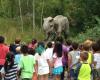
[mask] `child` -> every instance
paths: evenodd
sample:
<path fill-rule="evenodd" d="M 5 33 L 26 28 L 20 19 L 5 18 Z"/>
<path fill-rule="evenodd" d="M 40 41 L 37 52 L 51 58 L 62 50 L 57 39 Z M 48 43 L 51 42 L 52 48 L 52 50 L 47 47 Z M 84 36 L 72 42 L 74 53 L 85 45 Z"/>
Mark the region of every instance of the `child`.
<path fill-rule="evenodd" d="M 90 64 L 92 64 L 93 60 L 93 52 L 91 51 L 91 47 L 93 43 L 91 40 L 86 40 L 83 44 L 83 51 L 87 51 L 88 53 L 88 57 L 87 62 Z"/>
<path fill-rule="evenodd" d="M 2 36 L 0 36 L 0 71 L 1 69 L 4 65 L 6 56 L 9 51 L 9 47 L 6 45 L 5 44 L 5 38 Z M 0 80 L 1 78 L 1 73 L 0 75 Z"/>
<path fill-rule="evenodd" d="M 53 50 L 52 43 L 50 42 L 47 43 L 47 48 L 45 52 L 50 62 L 52 62 L 53 56 Z"/>
<path fill-rule="evenodd" d="M 76 76 L 74 72 L 76 68 L 76 64 L 78 63 L 80 55 L 80 51 L 78 49 L 78 45 L 79 47 L 78 43 L 74 42 L 73 41 L 72 46 L 73 50 L 69 52 L 68 57 L 68 68 L 70 72 L 70 76 L 71 80 L 76 80 Z"/>
<path fill-rule="evenodd" d="M 23 45 L 21 48 L 21 52 L 24 54 L 21 56 L 20 62 L 18 66 L 21 72 L 21 80 L 32 80 L 33 74 L 35 71 L 36 73 L 36 68 L 34 68 L 35 66 L 35 59 L 33 55 L 29 55 L 28 52 L 28 46 L 27 45 Z M 34 71 L 34 69 L 35 69 L 35 70 Z"/>
<path fill-rule="evenodd" d="M 60 80 L 60 76 L 63 71 L 62 57 L 62 52 L 63 52 L 62 48 L 62 44 L 59 42 L 58 41 L 55 45 L 53 53 L 54 53 L 53 56 L 53 61 L 54 65 L 53 63 L 54 67 L 52 73 L 54 74 L 55 78 L 54 80 Z"/>
<path fill-rule="evenodd" d="M 94 52 L 94 67 L 93 76 L 94 80 L 99 80 L 100 78 L 100 46 L 96 43 L 94 43 L 92 47 L 92 48 Z"/>
<path fill-rule="evenodd" d="M 12 44 L 10 44 L 10 51 L 14 53 L 15 56 L 17 53 L 16 49 L 17 47 L 21 47 L 21 39 L 20 38 L 16 38 L 14 43 Z"/>
<path fill-rule="evenodd" d="M 50 42 L 47 43 L 47 48 L 45 52 L 46 55 L 48 60 L 49 60 L 50 64 L 49 62 L 50 67 L 49 65 L 50 69 L 50 77 L 52 77 L 52 66 L 53 54 L 53 50 L 54 46 L 51 46 L 55 44 L 51 42 Z"/>
<path fill-rule="evenodd" d="M 80 53 L 81 60 L 82 62 L 78 64 L 77 65 L 75 72 L 77 77 L 77 80 L 91 80 L 91 67 L 89 63 L 87 62 L 88 56 L 88 52 L 85 51 Z"/>
<path fill-rule="evenodd" d="M 33 48 L 35 51 L 35 49 L 37 45 L 37 40 L 36 39 L 32 39 L 31 43 L 28 44 L 28 48 Z"/>
<path fill-rule="evenodd" d="M 36 50 L 35 58 L 37 62 L 38 70 L 38 79 L 41 80 L 48 80 L 49 68 L 49 61 L 48 57 L 45 52 L 44 43 L 43 42 L 39 42 L 37 47 Z"/>
<path fill-rule="evenodd" d="M 28 51 L 29 54 L 34 56 L 35 54 L 35 50 L 33 48 L 29 48 Z M 32 80 L 37 80 L 38 78 L 37 77 L 37 73 L 35 71 L 32 78 Z M 37 65 L 36 66 L 37 68 Z"/>
<path fill-rule="evenodd" d="M 14 61 L 14 54 L 11 52 L 9 52 L 6 57 L 6 61 L 3 68 L 1 70 L 2 78 L 3 76 L 4 80 L 17 80 L 17 75 L 18 69 L 17 65 Z"/>
<path fill-rule="evenodd" d="M 3 66 L 4 65 L 6 56 L 9 51 L 9 47 L 6 45 L 5 44 L 5 38 L 2 36 L 0 36 L 0 71 Z"/>
<path fill-rule="evenodd" d="M 62 36 L 59 36 L 59 38 L 58 36 L 56 40 L 62 44 L 62 60 L 63 68 L 63 72 L 61 74 L 61 80 L 64 80 L 65 69 L 68 67 L 68 52 L 70 47 L 65 45 L 64 40 Z M 69 44 L 70 46 L 70 41 Z"/>

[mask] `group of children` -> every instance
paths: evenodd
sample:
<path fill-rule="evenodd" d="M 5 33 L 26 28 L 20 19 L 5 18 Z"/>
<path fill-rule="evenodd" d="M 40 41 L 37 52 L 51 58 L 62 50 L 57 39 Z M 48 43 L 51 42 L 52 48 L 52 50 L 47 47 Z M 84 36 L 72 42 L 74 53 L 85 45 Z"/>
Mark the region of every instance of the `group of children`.
<path fill-rule="evenodd" d="M 77 42 L 72 42 L 69 40 L 65 42 L 62 37 L 56 37 L 58 38 L 54 41 L 46 42 L 42 41 L 38 42 L 36 39 L 32 39 L 32 40 L 30 43 L 26 44 L 20 44 L 20 42 L 21 40 L 17 38 L 14 44 L 10 44 L 9 49 L 6 53 L 5 51 L 6 54 L 4 58 L 5 59 L 4 64 L 3 63 L 2 66 L 0 62 L 0 67 L 1 78 L 5 80 L 48 80 L 51 78 L 54 80 L 64 80 L 66 76 L 66 79 L 69 80 L 99 80 L 100 78 L 100 40 L 94 42 L 90 40 L 88 40 L 81 44 L 75 43 Z M 4 42 L 4 41 L 2 43 L 2 38 L 5 39 L 2 37 L 0 35 L 0 45 L 5 43 Z M 0 59 L 1 61 L 1 57 L 0 56 Z M 64 73 L 67 72 L 67 74 Z M 0 55 L 1 56 L 3 53 Z"/>

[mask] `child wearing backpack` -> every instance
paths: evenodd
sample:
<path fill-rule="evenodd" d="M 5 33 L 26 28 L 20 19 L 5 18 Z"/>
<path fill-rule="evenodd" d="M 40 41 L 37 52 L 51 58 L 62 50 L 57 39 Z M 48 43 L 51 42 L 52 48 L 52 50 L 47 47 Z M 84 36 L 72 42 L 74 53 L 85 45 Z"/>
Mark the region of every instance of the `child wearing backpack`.
<path fill-rule="evenodd" d="M 68 53 L 68 67 L 69 73 L 68 78 L 69 76 L 71 80 L 76 80 L 75 69 L 76 69 L 76 65 L 79 61 L 80 55 L 80 51 L 78 49 L 79 44 L 75 42 L 73 42 L 72 45 L 73 50 Z"/>
<path fill-rule="evenodd" d="M 2 69 L 1 70 L 2 78 L 5 80 L 17 80 L 18 76 L 17 77 L 18 67 L 17 65 L 14 61 L 14 54 L 11 52 L 9 52 L 6 57 L 6 61 Z"/>
<path fill-rule="evenodd" d="M 87 62 L 88 56 L 88 52 L 84 51 L 80 53 L 81 61 L 79 64 L 78 63 L 75 71 L 76 77 L 77 75 L 77 80 L 91 80 L 91 67 L 89 63 Z"/>

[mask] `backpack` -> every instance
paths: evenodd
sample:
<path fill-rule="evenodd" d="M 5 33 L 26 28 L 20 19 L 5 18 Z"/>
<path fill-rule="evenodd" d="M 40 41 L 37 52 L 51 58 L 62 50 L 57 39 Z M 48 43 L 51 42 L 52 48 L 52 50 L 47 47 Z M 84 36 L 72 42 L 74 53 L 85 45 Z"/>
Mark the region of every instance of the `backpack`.
<path fill-rule="evenodd" d="M 14 54 L 15 56 L 17 54 L 16 49 L 16 48 L 22 46 L 19 44 L 20 45 L 12 44 L 10 46 L 10 52 L 11 50 Z"/>

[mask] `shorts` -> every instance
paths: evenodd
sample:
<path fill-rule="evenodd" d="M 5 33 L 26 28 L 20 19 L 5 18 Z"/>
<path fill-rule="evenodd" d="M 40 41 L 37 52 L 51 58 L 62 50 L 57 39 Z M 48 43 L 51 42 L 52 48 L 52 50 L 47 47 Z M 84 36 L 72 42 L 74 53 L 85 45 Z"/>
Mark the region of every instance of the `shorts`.
<path fill-rule="evenodd" d="M 74 78 L 76 80 L 77 76 L 75 73 L 75 69 L 71 69 L 70 72 L 70 77 Z"/>
<path fill-rule="evenodd" d="M 61 74 L 63 71 L 63 66 L 59 66 L 61 67 L 53 68 L 52 73 L 55 75 L 61 75 Z"/>
<path fill-rule="evenodd" d="M 49 67 L 40 67 L 42 68 L 38 68 L 38 75 L 44 75 L 49 74 Z"/>

